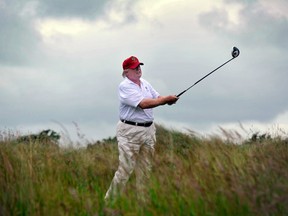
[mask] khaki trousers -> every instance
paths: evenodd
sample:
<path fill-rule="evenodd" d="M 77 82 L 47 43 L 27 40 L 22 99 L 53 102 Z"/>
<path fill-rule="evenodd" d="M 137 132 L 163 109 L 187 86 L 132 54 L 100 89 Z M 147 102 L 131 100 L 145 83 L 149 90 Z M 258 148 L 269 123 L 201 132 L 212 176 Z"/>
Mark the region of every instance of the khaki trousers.
<path fill-rule="evenodd" d="M 118 169 L 115 173 L 114 177 L 107 192 L 105 196 L 106 201 L 117 196 L 121 194 L 129 178 L 133 171 L 135 171 L 136 181 L 136 193 L 139 198 L 145 194 L 147 184 L 150 176 L 150 172 L 152 167 L 152 161 L 154 153 L 154 147 L 156 140 L 156 129 L 154 123 L 149 127 L 145 127 L 129 125 L 119 121 L 117 125 L 117 136 L 119 156 L 119 164 Z"/>

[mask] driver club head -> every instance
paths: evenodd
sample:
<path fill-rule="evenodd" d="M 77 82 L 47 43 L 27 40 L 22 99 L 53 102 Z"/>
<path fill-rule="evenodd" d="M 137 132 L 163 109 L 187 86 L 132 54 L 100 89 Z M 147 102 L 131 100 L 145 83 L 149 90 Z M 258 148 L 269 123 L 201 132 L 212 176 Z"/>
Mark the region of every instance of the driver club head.
<path fill-rule="evenodd" d="M 233 58 L 235 58 L 239 56 L 240 52 L 240 51 L 237 47 L 233 47 L 232 53 L 231 53 Z"/>

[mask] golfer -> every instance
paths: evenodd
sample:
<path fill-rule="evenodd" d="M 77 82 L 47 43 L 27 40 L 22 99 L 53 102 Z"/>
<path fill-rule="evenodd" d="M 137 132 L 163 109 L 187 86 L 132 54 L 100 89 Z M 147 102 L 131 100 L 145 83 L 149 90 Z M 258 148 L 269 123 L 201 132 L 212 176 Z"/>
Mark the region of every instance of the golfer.
<path fill-rule="evenodd" d="M 120 113 L 120 120 L 117 125 L 117 136 L 119 156 L 119 165 L 109 188 L 105 196 L 105 201 L 108 201 L 120 195 L 124 188 L 132 172 L 135 171 L 137 196 L 140 200 L 144 200 L 147 183 L 152 166 L 151 162 L 154 152 L 154 146 L 156 141 L 154 120 L 153 115 L 153 108 L 158 106 L 167 104 L 172 105 L 179 99 L 176 95 L 161 96 L 145 79 L 141 78 L 142 74 L 141 65 L 145 65 L 134 56 L 125 59 L 122 65 L 123 69 L 122 75 L 124 79 L 119 85 Z"/>

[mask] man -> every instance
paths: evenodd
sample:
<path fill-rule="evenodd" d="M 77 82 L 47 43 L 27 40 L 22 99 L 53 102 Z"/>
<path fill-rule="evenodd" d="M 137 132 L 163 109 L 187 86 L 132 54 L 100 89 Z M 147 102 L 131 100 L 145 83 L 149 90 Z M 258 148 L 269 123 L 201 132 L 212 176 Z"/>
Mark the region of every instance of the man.
<path fill-rule="evenodd" d="M 151 162 L 154 152 L 154 147 L 156 140 L 156 130 L 153 121 L 153 112 L 152 108 L 166 104 L 171 105 L 175 103 L 178 99 L 176 95 L 162 96 L 145 80 L 141 78 L 142 74 L 141 65 L 145 65 L 134 56 L 125 59 L 122 65 L 123 69 L 122 75 L 125 79 L 119 84 L 120 113 L 120 120 L 117 125 L 117 136 L 119 156 L 119 166 L 116 172 L 104 199 L 107 201 L 116 196 L 121 194 L 132 172 L 135 170 L 137 195 L 141 200 L 145 192 L 145 186 L 147 183 L 152 166 Z"/>

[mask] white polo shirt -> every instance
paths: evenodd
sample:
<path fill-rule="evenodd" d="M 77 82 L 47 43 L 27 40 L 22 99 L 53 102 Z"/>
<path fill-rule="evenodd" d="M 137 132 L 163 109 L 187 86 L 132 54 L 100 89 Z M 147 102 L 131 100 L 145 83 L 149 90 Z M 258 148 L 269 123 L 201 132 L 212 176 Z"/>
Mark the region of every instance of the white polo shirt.
<path fill-rule="evenodd" d="M 142 78 L 140 78 L 141 86 L 142 87 L 139 86 L 135 83 L 130 80 L 127 77 L 120 83 L 119 88 L 119 101 L 120 99 L 119 115 L 120 119 L 140 123 L 152 121 L 154 120 L 153 114 L 153 110 L 152 108 L 148 109 L 142 109 L 138 106 L 141 101 L 145 98 L 156 98 L 160 96 L 160 94 L 151 86 L 152 85 Z"/>

